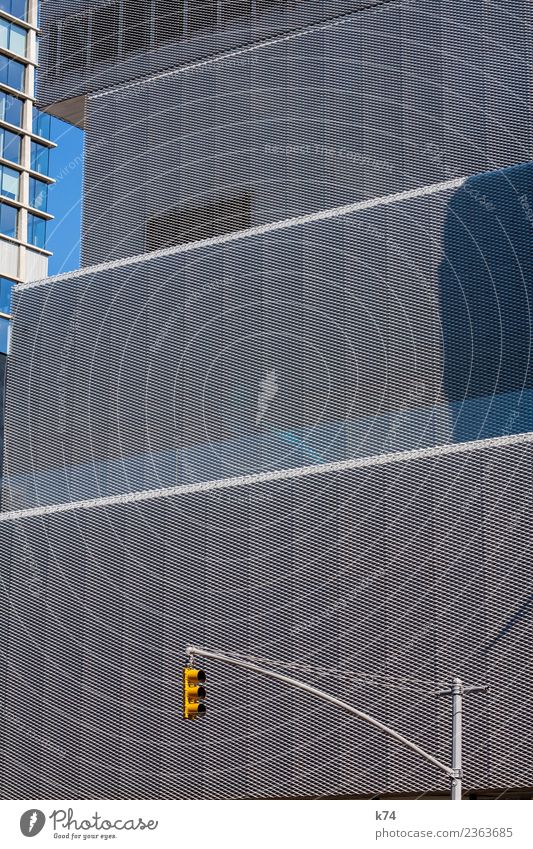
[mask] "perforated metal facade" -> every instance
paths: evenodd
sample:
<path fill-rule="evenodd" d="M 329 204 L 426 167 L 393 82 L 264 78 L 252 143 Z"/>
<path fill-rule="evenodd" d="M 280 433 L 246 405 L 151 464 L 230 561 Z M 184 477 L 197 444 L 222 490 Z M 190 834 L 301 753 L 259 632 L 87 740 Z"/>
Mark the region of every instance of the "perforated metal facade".
<path fill-rule="evenodd" d="M 236 715 L 230 693 L 236 672 L 209 663 L 208 719 L 193 724 L 181 721 L 179 670 L 186 642 L 294 663 L 294 674 L 335 691 L 447 761 L 450 754 L 450 703 L 434 691 L 454 676 L 491 686 L 491 693 L 466 697 L 465 792 L 504 793 L 532 787 L 531 683 L 525 671 L 532 648 L 530 534 L 532 509 L 533 386 L 530 364 L 532 283 L 530 253 L 533 198 L 527 79 L 531 43 L 524 2 L 510 4 L 391 2 L 329 27 L 261 48 L 263 58 L 226 59 L 92 96 L 87 108 L 88 146 L 85 259 L 100 264 L 18 290 L 8 394 L 6 513 L 0 514 L 5 664 L 2 794 L 54 798 L 233 798 L 445 794 L 447 781 L 421 760 L 350 718 L 266 679 L 244 676 L 244 710 Z M 252 193 L 250 229 L 143 255 L 147 222 L 155 216 L 220 197 Z M 314 151 L 330 137 L 336 148 L 333 180 L 325 147 L 317 160 L 290 145 L 303 134 Z M 201 776 L 192 786 L 184 755 L 194 744 Z M 266 145 L 276 146 L 277 165 L 268 160 Z M 270 61 L 272 97 L 265 97 Z"/>
<path fill-rule="evenodd" d="M 276 683 L 250 675 L 242 677 L 243 711 L 234 710 L 235 670 L 209 663 L 208 719 L 190 724 L 181 720 L 179 670 L 185 641 L 337 670 L 320 674 L 294 669 L 293 673 L 342 695 L 448 761 L 450 748 L 450 703 L 434 694 L 434 684 L 459 673 L 468 683 L 491 683 L 491 693 L 468 696 L 465 707 L 466 790 L 532 786 L 531 683 L 527 673 L 532 642 L 530 609 L 532 497 L 532 454 L 530 438 L 522 445 L 479 450 L 473 445 L 461 453 L 309 475 L 100 507 L 65 505 L 65 511 L 0 521 L 3 548 L 13 553 L 2 561 L 4 580 L 10 587 L 9 605 L 3 596 L 3 641 L 8 654 L 4 700 L 2 794 L 16 798 L 130 798 L 315 796 L 447 792 L 446 780 L 420 759 L 355 720 Z M 191 749 L 200 768 L 192 782 L 188 765 Z M 377 685 L 374 675 L 391 675 L 389 686 Z"/>
<path fill-rule="evenodd" d="M 187 245 L 62 276 L 44 285 L 22 287 L 18 294 L 8 402 L 8 497 L 16 508 L 298 466 L 526 431 L 533 429 L 533 384 L 529 357 L 533 270 L 528 260 L 531 226 L 519 200 L 531 188 L 533 168 L 523 166 L 427 189 L 427 195 L 374 199 L 370 207 L 312 216 L 310 220 L 235 234 L 215 243 Z"/>
<path fill-rule="evenodd" d="M 532 157 L 532 113 L 529 93 L 530 13 L 522 0 L 503 5 L 479 2 L 455 3 L 452 14 L 447 3 L 428 0 L 377 6 L 313 28 L 305 34 L 202 63 L 194 63 L 173 72 L 89 96 L 86 107 L 87 142 L 83 264 L 92 264 L 145 252 L 148 221 L 177 206 L 202 206 L 244 191 L 251 197 L 251 224 L 257 224 L 529 161 Z"/>
<path fill-rule="evenodd" d="M 56 110 L 69 109 L 68 102 L 94 91 L 212 55 L 299 30 L 326 19 L 333 20 L 357 9 L 382 5 L 397 0 L 42 0 L 43 41 L 42 46 L 42 67 L 39 93 L 41 104 Z M 83 105 L 71 104 L 71 110 L 79 123 L 83 123 Z"/>

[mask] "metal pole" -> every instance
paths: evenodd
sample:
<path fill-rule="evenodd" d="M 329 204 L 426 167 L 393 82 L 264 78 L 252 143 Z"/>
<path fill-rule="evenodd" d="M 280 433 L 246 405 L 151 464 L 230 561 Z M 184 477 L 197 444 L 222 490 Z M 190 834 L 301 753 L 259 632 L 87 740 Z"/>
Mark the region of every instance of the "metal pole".
<path fill-rule="evenodd" d="M 463 775 L 462 764 L 462 731 L 463 709 L 463 694 L 464 690 L 462 680 L 454 677 L 452 685 L 452 762 L 453 776 L 451 782 L 451 796 L 452 800 L 462 800 L 462 779 Z"/>
<path fill-rule="evenodd" d="M 399 733 L 349 704 L 316 688 L 298 680 L 238 658 L 193 646 L 188 645 L 185 652 L 190 659 L 194 656 L 210 658 L 242 668 L 250 670 L 279 681 L 309 693 L 346 711 L 366 722 L 424 758 L 443 772 L 451 779 L 455 779 L 456 774 L 454 770 Z"/>

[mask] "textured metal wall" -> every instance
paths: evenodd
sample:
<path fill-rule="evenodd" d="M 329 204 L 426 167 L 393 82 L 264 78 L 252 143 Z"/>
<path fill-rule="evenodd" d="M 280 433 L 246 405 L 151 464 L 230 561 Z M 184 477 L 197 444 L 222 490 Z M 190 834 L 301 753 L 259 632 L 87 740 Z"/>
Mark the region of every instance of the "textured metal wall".
<path fill-rule="evenodd" d="M 268 48 L 275 88 L 271 99 L 263 97 L 267 64 L 236 67 L 217 63 L 187 79 L 185 99 L 172 88 L 173 77 L 133 89 L 91 102 L 88 183 L 88 237 L 100 240 L 103 215 L 111 237 L 100 259 L 141 251 L 145 216 L 224 184 L 217 165 L 195 185 L 194 160 L 225 151 L 229 180 L 244 180 L 266 199 L 257 222 L 330 205 L 346 197 L 335 183 L 349 185 L 348 200 L 371 199 L 371 205 L 213 243 L 118 261 L 18 289 L 8 386 L 7 452 L 10 506 L 55 505 L 42 510 L 0 514 L 2 650 L 2 795 L 17 798 L 131 798 L 313 796 L 446 792 L 446 782 L 431 768 L 357 722 L 272 682 L 243 675 L 243 711 L 235 712 L 235 671 L 209 663 L 209 716 L 203 724 L 181 721 L 179 669 L 186 641 L 303 664 L 296 674 L 339 693 L 447 760 L 450 753 L 450 705 L 433 691 L 454 675 L 493 687 L 490 694 L 467 697 L 465 737 L 466 787 L 499 791 L 533 785 L 530 733 L 531 685 L 525 672 L 531 652 L 531 436 L 509 438 L 514 431 L 533 430 L 530 348 L 532 171 L 528 164 L 472 177 L 473 173 L 529 160 L 526 4 L 482 4 L 476 0 L 443 17 L 440 2 L 391 3 L 331 30 L 297 37 L 317 59 L 303 64 L 296 48 Z M 234 120 L 270 126 L 256 170 L 232 155 L 240 143 L 225 120 L 219 148 L 212 148 L 213 113 L 198 106 L 202 86 Z M 179 157 L 183 187 L 172 180 L 169 159 L 177 132 L 183 137 L 195 116 L 199 123 L 196 150 Z M 232 86 L 248 90 L 256 66 L 263 75 L 257 114 L 234 101 Z M 308 168 L 309 152 L 292 150 L 300 127 L 313 150 L 332 136 L 336 151 Z M 274 164 L 265 165 L 266 144 L 287 145 Z M 333 51 L 340 56 L 349 84 L 340 90 Z M 188 482 L 194 486 L 151 495 L 148 488 Z M 110 108 L 124 126 L 127 146 L 109 122 Z M 156 122 L 146 91 L 170 116 Z M 190 749 L 197 753 L 201 776 L 191 781 Z M 227 481 L 228 476 L 264 472 L 262 479 Z M 493 435 L 504 437 L 490 446 L 467 441 Z M 110 496 L 106 503 L 74 503 L 94 495 Z M 376 199 L 409 187 L 409 197 Z M 153 157 L 153 193 L 149 192 L 148 158 Z M 291 99 L 295 82 L 302 81 L 301 98 Z"/>
<path fill-rule="evenodd" d="M 42 40 L 38 94 L 40 106 L 46 106 L 198 59 L 292 31 L 326 19 L 341 16 L 355 9 L 394 3 L 399 0 L 42 0 L 41 7 Z"/>
<path fill-rule="evenodd" d="M 520 200 L 532 186 L 533 167 L 523 166 L 484 176 L 427 196 L 378 202 L 374 207 L 212 244 L 192 246 L 85 270 L 17 289 L 8 390 L 7 459 L 11 505 L 19 507 L 331 461 L 533 429 L 533 385 L 530 360 L 533 271 L 530 261 L 531 224 Z"/>
<path fill-rule="evenodd" d="M 310 475 L 100 507 L 65 505 L 63 512 L 0 519 L 1 547 L 12 554 L 2 558 L 3 651 L 2 796 L 48 798 L 262 797 L 448 791 L 436 770 L 351 718 L 283 685 L 207 662 L 209 714 L 205 721 L 185 724 L 180 717 L 180 667 L 186 642 L 319 667 L 323 672 L 295 669 L 294 674 L 340 695 L 409 736 L 446 761 L 450 755 L 450 701 L 433 693 L 435 684 L 458 674 L 470 683 L 490 683 L 491 693 L 465 697 L 465 765 L 467 790 L 533 786 L 531 738 L 532 690 L 528 670 L 532 647 L 531 593 L 532 450 L 530 437 L 522 445 L 485 449 L 463 446 L 460 453 Z M 374 675 L 393 676 L 386 687 L 375 682 Z"/>
<path fill-rule="evenodd" d="M 355 13 L 337 24 L 247 52 L 90 97 L 87 106 L 87 140 L 82 262 L 86 265 L 145 252 L 147 219 L 160 216 L 165 209 L 200 206 L 244 192 L 250 195 L 252 225 L 523 162 L 533 159 L 528 63 L 531 52 L 528 5 L 519 0 L 503 5 L 482 2 L 456 3 L 452 9 L 436 0 L 414 0 Z"/>
<path fill-rule="evenodd" d="M 4 416 L 5 394 L 5 385 L 6 363 L 7 358 L 5 354 L 0 354 L 0 476 L 2 475 L 3 469 L 4 439 Z M 0 496 L 0 505 L 1 503 L 1 494 Z"/>

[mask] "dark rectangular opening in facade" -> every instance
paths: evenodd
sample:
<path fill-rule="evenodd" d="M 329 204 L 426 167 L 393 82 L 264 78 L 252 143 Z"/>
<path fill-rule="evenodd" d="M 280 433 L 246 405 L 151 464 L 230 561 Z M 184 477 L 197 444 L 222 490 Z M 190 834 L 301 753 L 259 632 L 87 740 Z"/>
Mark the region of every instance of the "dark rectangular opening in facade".
<path fill-rule="evenodd" d="M 188 29 L 189 33 L 194 34 L 200 31 L 214 28 L 217 24 L 218 7 L 217 0 L 189 0 L 188 7 Z"/>
<path fill-rule="evenodd" d="M 60 38 L 61 50 L 60 63 L 62 71 L 75 71 L 86 67 L 88 32 L 88 20 L 87 16 L 79 16 L 65 21 L 61 24 Z"/>
<path fill-rule="evenodd" d="M 156 0 L 155 5 L 155 32 L 154 36 L 155 44 L 159 44 L 176 41 L 181 39 L 183 35 L 183 6 L 182 2 L 169 2 L 169 0 Z"/>
<path fill-rule="evenodd" d="M 148 49 L 150 42 L 151 18 L 151 8 L 150 3 L 145 0 L 123 0 L 122 41 L 122 50 L 125 55 Z"/>
<path fill-rule="evenodd" d="M 222 0 L 221 9 L 222 24 L 224 25 L 233 22 L 233 21 L 245 23 L 251 19 L 252 4 L 251 0 Z"/>
<path fill-rule="evenodd" d="M 93 63 L 98 62 L 107 62 L 115 60 L 118 54 L 119 16 L 119 6 L 115 3 L 94 10 L 92 21 L 91 54 L 91 60 Z"/>
<path fill-rule="evenodd" d="M 187 206 L 168 209 L 148 220 L 146 228 L 146 251 L 152 251 L 222 235 L 251 227 L 251 196 L 246 193 L 229 197 L 216 199 L 197 207 Z"/>

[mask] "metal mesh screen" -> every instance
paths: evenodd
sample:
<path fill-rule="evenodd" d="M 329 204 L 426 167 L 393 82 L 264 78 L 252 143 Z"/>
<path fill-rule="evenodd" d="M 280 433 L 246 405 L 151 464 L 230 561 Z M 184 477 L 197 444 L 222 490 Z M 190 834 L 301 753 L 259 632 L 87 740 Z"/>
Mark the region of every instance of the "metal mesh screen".
<path fill-rule="evenodd" d="M 533 429 L 533 389 L 529 356 L 533 271 L 528 260 L 529 222 L 518 200 L 531 182 L 531 166 L 522 166 L 420 196 L 385 199 L 368 208 L 285 227 L 276 226 L 252 235 L 228 236 L 211 244 L 186 246 L 77 272 L 43 285 L 18 287 L 8 390 L 7 497 L 16 508 L 333 461 L 525 431 Z M 502 212 L 497 216 L 478 204 L 480 192 Z"/>
<path fill-rule="evenodd" d="M 42 43 L 38 93 L 40 106 L 47 106 L 188 62 L 234 49 L 347 14 L 355 10 L 397 2 L 399 0 L 265 0 L 143 0 L 90 0 L 45 0 L 41 4 Z M 78 30 L 87 32 L 86 43 L 88 62 L 77 66 L 72 58 L 78 51 Z"/>
<path fill-rule="evenodd" d="M 258 224 L 529 161 L 532 157 L 526 12 L 518 2 L 513 14 L 494 4 L 456 4 L 452 17 L 446 4 L 410 1 L 355 13 L 330 28 L 316 29 L 294 38 L 170 73 L 90 97 L 87 104 L 87 146 L 82 261 L 88 265 L 144 252 L 145 222 L 174 207 L 214 204 L 222 197 L 247 191 L 251 197 L 251 224 Z M 479 187 L 477 205 L 483 215 L 484 187 Z"/>
<path fill-rule="evenodd" d="M 181 722 L 179 669 L 185 642 L 267 658 L 271 664 L 295 663 L 293 674 L 345 697 L 447 761 L 450 753 L 450 704 L 434 690 L 453 676 L 492 686 L 489 694 L 467 696 L 465 738 L 466 791 L 499 793 L 533 785 L 530 732 L 531 686 L 525 670 L 531 651 L 530 554 L 532 437 L 533 413 L 530 339 L 533 272 L 530 260 L 532 185 L 526 3 L 448 5 L 434 1 L 374 3 L 374 8 L 270 44 L 231 63 L 230 57 L 95 96 L 88 106 L 85 259 L 103 264 L 52 280 L 18 287 L 8 382 L 4 505 L 23 512 L 0 513 L 2 712 L 1 793 L 8 798 L 243 798 L 446 793 L 446 782 L 433 768 L 353 720 L 274 683 L 208 663 L 208 718 L 202 724 Z M 144 53 L 144 34 L 133 26 L 124 42 L 124 4 L 89 4 L 88 68 L 63 76 L 47 58 L 42 89 L 51 102 L 196 60 L 243 42 L 224 27 L 225 2 L 198 36 L 187 40 L 188 12 L 183 5 L 177 41 Z M 166 209 L 204 206 L 223 194 L 251 194 L 250 222 L 257 229 L 143 255 L 146 222 Z M 250 39 L 258 10 L 267 34 L 326 18 L 332 3 L 258 3 L 242 24 Z M 57 54 L 81 45 L 79 26 L 65 23 L 55 42 L 53 20 L 88 11 L 83 3 L 48 3 L 43 26 Z M 101 51 L 96 74 L 91 39 L 100 32 Z M 188 756 L 193 750 L 201 767 L 192 784 Z M 150 19 L 151 48 L 161 22 Z"/>
<path fill-rule="evenodd" d="M 456 454 L 304 476 L 281 476 L 280 480 L 99 507 L 66 506 L 65 511 L 0 521 L 2 544 L 10 553 L 1 566 L 11 595 L 1 594 L 9 629 L 2 631 L 7 658 L 4 700 L 2 794 L 9 797 L 127 798 L 316 796 L 446 792 L 446 783 L 429 765 L 352 719 L 276 683 L 208 662 L 208 719 L 190 724 L 181 721 L 179 668 L 186 641 L 305 665 L 291 673 L 336 693 L 387 722 L 445 760 L 450 757 L 450 700 L 433 694 L 435 684 L 459 673 L 469 683 L 491 683 L 490 694 L 466 696 L 465 761 L 467 790 L 528 786 L 533 783 L 530 749 L 531 685 L 524 671 L 531 648 L 531 618 L 524 613 L 530 602 L 531 443 L 521 445 L 481 450 L 471 446 Z M 189 766 L 191 751 L 200 769 L 192 782 Z"/>
<path fill-rule="evenodd" d="M 243 195 L 231 198 L 220 198 L 210 204 L 196 207 L 183 207 L 166 210 L 148 220 L 146 228 L 146 251 L 155 251 L 166 247 L 214 237 L 230 232 L 245 229 L 250 226 L 250 196 Z"/>

